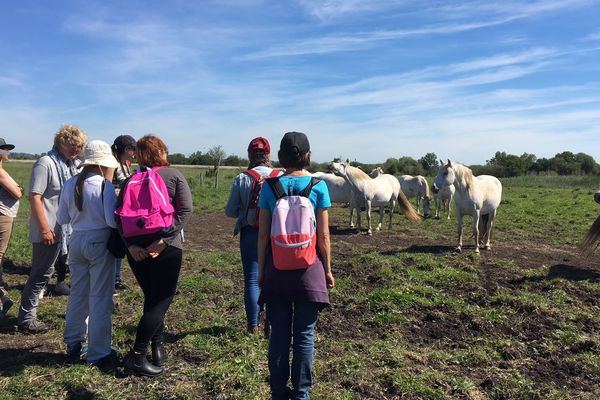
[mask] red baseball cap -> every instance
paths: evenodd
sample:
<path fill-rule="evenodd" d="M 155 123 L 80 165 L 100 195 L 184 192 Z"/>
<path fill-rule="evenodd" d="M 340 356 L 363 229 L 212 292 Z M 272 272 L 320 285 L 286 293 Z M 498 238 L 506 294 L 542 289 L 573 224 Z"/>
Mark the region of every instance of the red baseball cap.
<path fill-rule="evenodd" d="M 248 153 L 253 154 L 259 153 L 270 154 L 270 145 L 267 139 L 263 137 L 258 137 L 256 138 L 255 138 L 249 143 L 248 148 Z"/>

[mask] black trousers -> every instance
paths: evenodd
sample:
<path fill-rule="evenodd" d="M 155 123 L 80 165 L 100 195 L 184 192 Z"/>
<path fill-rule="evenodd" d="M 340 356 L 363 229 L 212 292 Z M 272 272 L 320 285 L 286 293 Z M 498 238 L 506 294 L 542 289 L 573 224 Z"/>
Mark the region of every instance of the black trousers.
<path fill-rule="evenodd" d="M 134 348 L 138 351 L 146 351 L 149 341 L 164 342 L 164 317 L 174 297 L 182 263 L 182 250 L 172 246 L 168 246 L 157 258 L 150 258 L 137 262 L 127 253 L 127 258 L 136 279 L 144 294 L 144 307 L 143 314 L 138 324 Z"/>

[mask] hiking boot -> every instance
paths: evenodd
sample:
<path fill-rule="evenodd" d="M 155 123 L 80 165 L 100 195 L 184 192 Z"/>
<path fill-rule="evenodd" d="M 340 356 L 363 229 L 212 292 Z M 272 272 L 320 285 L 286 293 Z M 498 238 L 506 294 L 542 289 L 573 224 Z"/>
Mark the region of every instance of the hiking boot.
<path fill-rule="evenodd" d="M 81 357 L 82 343 L 78 342 L 72 345 L 67 345 L 67 363 L 70 364 L 76 364 L 81 362 Z"/>
<path fill-rule="evenodd" d="M 115 290 L 121 291 L 129 289 L 129 286 L 124 283 L 125 282 L 119 281 L 115 283 Z"/>
<path fill-rule="evenodd" d="M 4 316 L 6 316 L 9 310 L 13 305 L 14 303 L 10 298 L 6 298 L 2 303 L 2 309 L 1 311 Z"/>
<path fill-rule="evenodd" d="M 151 345 L 152 362 L 155 366 L 160 367 L 164 366 L 168 357 L 166 352 L 164 346 L 163 342 L 152 342 Z"/>
<path fill-rule="evenodd" d="M 126 370 L 130 371 L 139 375 L 152 377 L 157 376 L 163 373 L 163 368 L 154 365 L 147 360 L 146 355 L 146 351 L 138 351 L 132 349 L 125 358 L 124 367 Z"/>
<path fill-rule="evenodd" d="M 37 319 L 36 319 L 17 325 L 19 331 L 23 333 L 33 334 L 44 333 L 48 331 L 49 327 L 43 322 Z"/>
<path fill-rule="evenodd" d="M 54 292 L 56 294 L 63 295 L 67 295 L 67 297 L 70 293 L 70 288 L 65 281 L 61 281 L 63 282 L 59 282 L 55 285 Z"/>

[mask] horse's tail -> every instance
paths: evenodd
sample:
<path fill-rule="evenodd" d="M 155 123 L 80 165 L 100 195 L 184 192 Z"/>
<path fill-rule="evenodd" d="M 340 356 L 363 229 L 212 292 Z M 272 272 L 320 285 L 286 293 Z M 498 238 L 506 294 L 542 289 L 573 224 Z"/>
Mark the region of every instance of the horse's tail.
<path fill-rule="evenodd" d="M 582 241 L 579 245 L 579 248 L 584 252 L 589 253 L 593 253 L 600 245 L 600 215 L 594 222 L 588 231 L 586 235 Z"/>
<path fill-rule="evenodd" d="M 398 203 L 401 210 L 404 215 L 409 221 L 414 222 L 419 222 L 424 218 L 420 215 L 419 215 L 410 203 L 402 191 L 400 189 L 398 196 Z"/>

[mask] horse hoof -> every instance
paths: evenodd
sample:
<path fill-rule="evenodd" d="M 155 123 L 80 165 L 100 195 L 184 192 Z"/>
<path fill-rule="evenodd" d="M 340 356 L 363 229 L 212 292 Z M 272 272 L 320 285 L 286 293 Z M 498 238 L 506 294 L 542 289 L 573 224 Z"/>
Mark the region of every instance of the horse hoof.
<path fill-rule="evenodd" d="M 457 253 L 461 253 L 462 251 L 461 247 L 459 246 L 460 247 L 457 247 L 453 250 Z"/>
<path fill-rule="evenodd" d="M 490 251 L 491 250 L 491 246 L 489 245 L 487 245 L 483 247 L 486 251 Z"/>
<path fill-rule="evenodd" d="M 373 236 L 372 235 L 373 233 L 370 229 L 368 232 L 367 230 L 367 235 Z"/>

